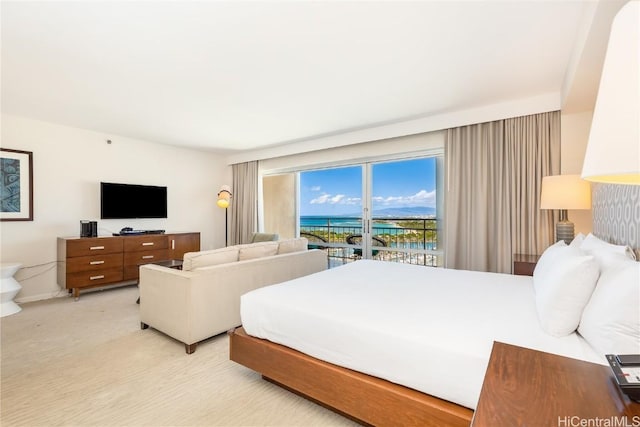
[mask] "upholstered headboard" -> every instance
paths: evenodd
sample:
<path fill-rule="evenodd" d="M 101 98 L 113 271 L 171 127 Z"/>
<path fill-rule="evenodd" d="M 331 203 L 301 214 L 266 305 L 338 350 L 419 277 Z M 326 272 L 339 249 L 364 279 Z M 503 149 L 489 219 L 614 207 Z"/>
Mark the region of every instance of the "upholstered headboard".
<path fill-rule="evenodd" d="M 629 246 L 634 249 L 636 256 L 640 255 L 640 186 L 630 185 L 593 184 L 592 189 L 593 227 L 593 234 L 605 241 L 616 244 Z"/>

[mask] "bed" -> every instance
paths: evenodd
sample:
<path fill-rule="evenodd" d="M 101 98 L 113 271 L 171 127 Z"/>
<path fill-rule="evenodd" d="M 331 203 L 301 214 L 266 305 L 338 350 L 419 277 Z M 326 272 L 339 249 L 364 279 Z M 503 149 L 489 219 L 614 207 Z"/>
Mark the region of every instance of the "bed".
<path fill-rule="evenodd" d="M 362 260 L 347 265 L 245 294 L 241 300 L 242 328 L 230 332 L 230 358 L 260 373 L 267 379 L 366 424 L 385 425 L 469 425 L 477 402 L 494 340 L 605 365 L 604 353 L 596 351 L 578 332 L 552 334 L 541 327 L 539 306 L 533 277 L 432 268 L 368 260 Z M 583 267 L 578 274 L 591 274 Z M 586 277 L 579 277 L 576 283 L 583 283 Z"/>

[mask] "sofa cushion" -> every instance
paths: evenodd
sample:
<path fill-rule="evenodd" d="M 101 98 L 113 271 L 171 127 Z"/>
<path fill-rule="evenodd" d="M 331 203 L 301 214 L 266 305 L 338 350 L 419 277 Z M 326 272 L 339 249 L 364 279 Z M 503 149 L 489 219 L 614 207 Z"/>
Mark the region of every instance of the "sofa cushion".
<path fill-rule="evenodd" d="M 278 254 L 282 254 L 302 251 L 307 250 L 308 246 L 308 239 L 303 237 L 299 238 L 294 238 L 282 240 L 279 241 Z"/>
<path fill-rule="evenodd" d="M 263 257 L 276 255 L 278 251 L 278 246 L 279 246 L 277 241 L 273 241 L 271 242 L 263 242 L 243 245 L 239 245 L 239 256 L 238 258 L 240 261 L 245 260 L 259 258 Z"/>
<path fill-rule="evenodd" d="M 234 262 L 238 261 L 239 250 L 237 246 L 232 246 L 230 247 L 221 248 L 213 250 L 187 253 L 184 255 L 183 270 L 188 271 L 192 271 L 204 267 Z"/>

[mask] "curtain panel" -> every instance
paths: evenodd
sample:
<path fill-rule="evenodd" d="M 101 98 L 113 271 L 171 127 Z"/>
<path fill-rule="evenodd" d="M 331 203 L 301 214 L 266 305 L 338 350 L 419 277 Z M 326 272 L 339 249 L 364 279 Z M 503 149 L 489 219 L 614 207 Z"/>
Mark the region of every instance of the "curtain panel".
<path fill-rule="evenodd" d="M 539 254 L 553 242 L 553 219 L 551 211 L 540 211 L 539 204 L 542 176 L 559 174 L 560 166 L 560 111 L 521 117 L 448 129 L 445 139 L 446 183 L 445 266 L 450 268 L 507 273 L 512 272 L 512 258 L 514 253 Z"/>
<path fill-rule="evenodd" d="M 232 245 L 245 243 L 249 242 L 254 232 L 257 231 L 258 215 L 258 161 L 249 162 L 232 165 L 232 177 L 233 181 L 232 192 L 233 196 L 231 206 L 231 215 L 229 244 Z"/>

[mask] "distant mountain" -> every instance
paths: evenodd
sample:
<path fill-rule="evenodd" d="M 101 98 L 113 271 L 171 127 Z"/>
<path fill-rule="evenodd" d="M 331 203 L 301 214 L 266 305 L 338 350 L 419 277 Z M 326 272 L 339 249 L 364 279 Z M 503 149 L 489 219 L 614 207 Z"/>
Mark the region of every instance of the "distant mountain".
<path fill-rule="evenodd" d="M 415 207 L 407 207 L 391 208 L 379 209 L 373 210 L 373 217 L 415 217 L 436 216 L 436 209 L 432 207 L 421 207 L 417 206 Z"/>

